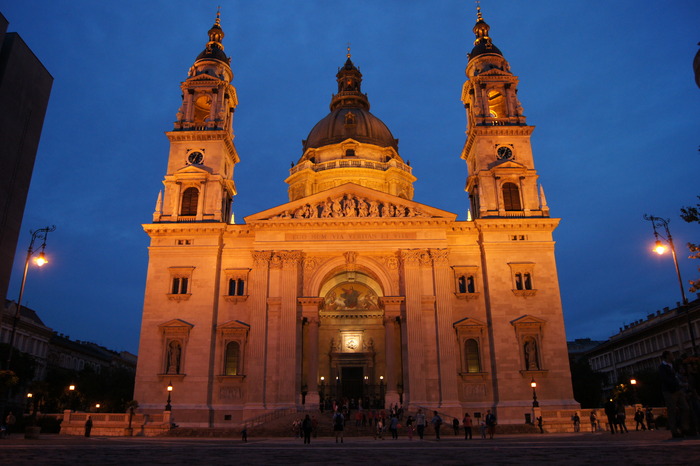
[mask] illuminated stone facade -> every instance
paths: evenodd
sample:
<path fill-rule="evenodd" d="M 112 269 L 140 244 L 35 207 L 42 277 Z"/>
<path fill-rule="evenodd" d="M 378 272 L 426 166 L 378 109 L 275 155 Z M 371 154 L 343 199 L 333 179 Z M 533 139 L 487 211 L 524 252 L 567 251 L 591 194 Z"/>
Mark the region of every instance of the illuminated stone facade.
<path fill-rule="evenodd" d="M 246 217 L 245 224 L 230 224 L 231 197 L 236 194 L 232 178 L 238 156 L 234 147 L 231 115 L 237 103 L 218 19 L 210 34 L 210 40 L 183 84 L 183 104 L 172 132 L 168 170 L 151 224 L 143 225 L 151 240 L 135 397 L 145 411 L 162 411 L 167 383 L 173 383 L 173 412 L 178 425 L 225 426 L 279 409 L 314 408 L 325 398 L 363 400 L 364 407 L 380 403 L 437 409 L 449 415 L 495 409 L 501 423 L 522 423 L 532 404 L 531 379 L 537 379 L 540 405 L 549 409 L 574 408 L 552 233 L 559 221 L 551 218 L 538 183 L 529 141 L 533 127 L 527 125 L 514 91 L 519 81 L 488 37 L 488 27 L 480 17 L 474 30 L 478 38 L 469 60 L 463 98 L 468 110 L 468 135 L 463 154 L 470 172 L 467 184 L 474 218 L 459 222 L 454 214 L 413 201 L 413 174 L 398 152 L 398 144 L 387 127 L 369 111 L 369 102 L 361 90 L 362 76 L 349 57 L 337 74 L 338 92 L 331 100 L 330 113 L 315 126 L 304 143 L 303 155 L 289 173 L 289 203 Z"/>

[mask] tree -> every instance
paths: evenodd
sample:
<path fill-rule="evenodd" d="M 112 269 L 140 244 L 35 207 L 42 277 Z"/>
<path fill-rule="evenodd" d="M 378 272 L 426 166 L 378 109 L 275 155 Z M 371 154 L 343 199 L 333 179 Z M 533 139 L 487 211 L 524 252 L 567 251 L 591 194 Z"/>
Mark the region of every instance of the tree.
<path fill-rule="evenodd" d="M 689 206 L 681 208 L 681 218 L 685 221 L 689 223 L 695 222 L 700 223 L 700 202 L 694 207 Z M 700 244 L 688 243 L 688 247 L 691 253 L 689 258 L 700 259 Z M 690 280 L 691 287 L 688 291 L 693 292 L 700 291 L 700 279 L 696 279 L 694 280 Z M 700 272 L 700 267 L 698 269 Z M 700 196 L 698 196 L 699 200 Z"/>
<path fill-rule="evenodd" d="M 605 376 L 592 370 L 587 360 L 582 359 L 580 360 L 570 360 L 570 364 L 574 397 L 581 405 L 582 408 L 596 408 L 600 406 L 602 395 L 602 383 Z"/>

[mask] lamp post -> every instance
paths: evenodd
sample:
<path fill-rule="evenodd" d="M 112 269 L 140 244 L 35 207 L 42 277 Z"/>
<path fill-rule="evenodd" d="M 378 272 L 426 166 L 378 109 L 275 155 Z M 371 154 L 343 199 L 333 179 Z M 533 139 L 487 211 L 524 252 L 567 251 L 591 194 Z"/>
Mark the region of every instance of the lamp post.
<path fill-rule="evenodd" d="M 10 336 L 8 354 L 5 363 L 5 368 L 9 371 L 13 353 L 15 336 L 17 325 L 19 321 L 22 302 L 29 266 L 31 258 L 34 253 L 34 244 L 37 239 L 43 240 L 41 247 L 41 251 L 34 262 L 40 267 L 44 265 L 48 262 L 44 254 L 48 232 L 55 232 L 56 226 L 47 227 L 31 232 L 32 237 L 28 249 L 25 261 L 19 296 L 13 321 Z"/>
<path fill-rule="evenodd" d="M 537 384 L 534 379 L 533 377 L 530 384 L 532 388 L 533 394 L 533 398 L 532 407 L 534 408 L 538 408 L 539 404 L 537 400 L 536 390 Z"/>
<path fill-rule="evenodd" d="M 678 280 L 682 298 L 682 303 L 684 306 L 688 304 L 679 267 L 673 239 L 668 226 L 670 220 L 650 215 L 644 214 L 644 219 L 650 221 L 652 225 L 655 238 L 655 244 L 653 251 L 660 255 L 666 253 L 666 248 L 660 239 L 666 240 L 670 248 Z M 691 323 L 689 309 L 685 309 L 689 333 L 694 354 L 697 354 L 694 332 Z M 665 229 L 665 237 L 657 231 L 657 227 Z"/>
<path fill-rule="evenodd" d="M 168 396 L 165 408 L 165 411 L 171 411 L 171 393 L 173 390 L 172 382 L 170 381 L 167 387 Z"/>

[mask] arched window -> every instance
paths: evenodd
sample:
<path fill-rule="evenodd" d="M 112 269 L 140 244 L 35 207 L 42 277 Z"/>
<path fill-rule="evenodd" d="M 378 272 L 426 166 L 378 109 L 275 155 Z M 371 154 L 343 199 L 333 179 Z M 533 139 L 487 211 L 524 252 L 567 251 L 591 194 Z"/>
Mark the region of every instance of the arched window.
<path fill-rule="evenodd" d="M 506 211 L 518 211 L 522 210 L 519 193 L 519 190 L 516 184 L 508 182 L 503 184 L 502 188 L 504 207 Z"/>
<path fill-rule="evenodd" d="M 239 375 L 240 348 L 240 344 L 236 341 L 232 341 L 227 344 L 226 348 L 225 361 L 225 375 Z"/>
<path fill-rule="evenodd" d="M 477 340 L 473 339 L 466 339 L 464 345 L 466 368 L 468 373 L 476 373 L 481 372 L 479 352 L 479 348 Z"/>
<path fill-rule="evenodd" d="M 199 193 L 198 188 L 191 187 L 184 190 L 182 197 L 181 210 L 180 215 L 185 216 L 193 216 L 197 215 L 197 209 Z"/>

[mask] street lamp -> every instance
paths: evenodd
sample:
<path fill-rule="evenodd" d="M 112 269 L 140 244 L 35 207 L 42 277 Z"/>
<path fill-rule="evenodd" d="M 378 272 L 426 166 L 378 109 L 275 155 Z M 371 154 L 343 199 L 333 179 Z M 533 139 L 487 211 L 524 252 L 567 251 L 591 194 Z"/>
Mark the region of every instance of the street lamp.
<path fill-rule="evenodd" d="M 19 321 L 22 302 L 29 266 L 31 258 L 34 253 L 34 244 L 37 239 L 43 240 L 40 253 L 34 262 L 40 267 L 44 265 L 48 262 L 44 253 L 46 245 L 47 236 L 49 232 L 55 231 L 56 226 L 47 227 L 31 232 L 32 237 L 28 249 L 25 261 L 19 296 L 17 303 L 10 336 L 8 354 L 5 364 L 5 368 L 9 371 L 13 353 L 15 336 L 17 325 Z"/>
<path fill-rule="evenodd" d="M 167 385 L 167 390 L 168 394 L 167 401 L 165 408 L 165 411 L 171 411 L 171 393 L 173 390 L 172 382 L 170 381 L 168 387 Z"/>
<path fill-rule="evenodd" d="M 533 377 L 530 384 L 531 388 L 532 386 L 533 394 L 533 398 L 532 407 L 535 408 L 539 407 L 539 404 L 537 400 L 536 390 L 537 384 L 534 379 Z"/>
<path fill-rule="evenodd" d="M 666 248 L 660 239 L 666 240 L 670 248 L 678 280 L 682 298 L 682 303 L 684 306 L 688 304 L 679 267 L 673 239 L 668 226 L 669 220 L 662 218 L 644 214 L 644 219 L 652 223 L 653 230 L 656 241 L 653 251 L 660 255 L 665 254 Z M 685 309 L 689 332 L 694 355 L 697 354 L 694 333 L 691 323 L 689 309 Z M 665 237 L 657 231 L 657 227 L 665 229 Z"/>

